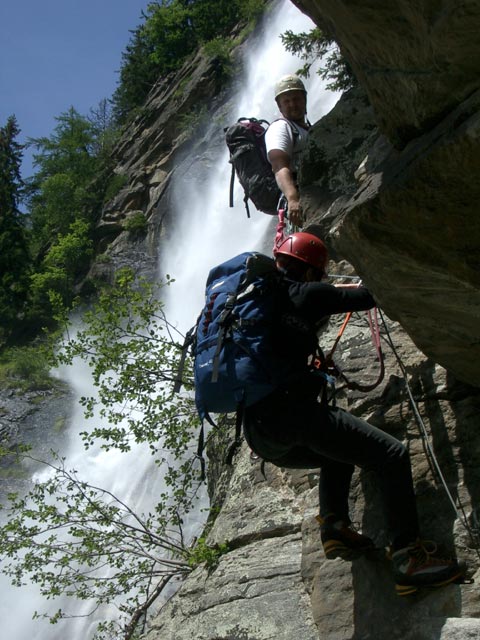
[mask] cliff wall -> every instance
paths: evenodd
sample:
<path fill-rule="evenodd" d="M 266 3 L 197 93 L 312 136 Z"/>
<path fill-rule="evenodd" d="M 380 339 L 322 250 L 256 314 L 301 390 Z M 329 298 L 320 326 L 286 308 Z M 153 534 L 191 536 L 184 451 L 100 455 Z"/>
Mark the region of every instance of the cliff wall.
<path fill-rule="evenodd" d="M 399 321 L 420 349 L 469 384 L 480 386 L 478 320 L 480 315 L 479 266 L 480 225 L 478 216 L 480 153 L 479 137 L 480 133 L 480 42 L 475 35 L 480 25 L 480 7 L 477 2 L 432 1 L 367 2 L 318 0 L 295 0 L 295 4 L 336 38 L 370 103 L 378 132 L 376 143 L 368 146 L 355 190 L 332 205 L 328 212 L 329 240 L 339 253 L 351 262 L 366 281 L 387 313 Z M 323 180 L 323 142 L 318 136 L 310 155 L 312 162 L 303 186 L 305 191 L 318 189 Z M 326 213 L 317 209 L 312 214 L 321 218 Z"/>

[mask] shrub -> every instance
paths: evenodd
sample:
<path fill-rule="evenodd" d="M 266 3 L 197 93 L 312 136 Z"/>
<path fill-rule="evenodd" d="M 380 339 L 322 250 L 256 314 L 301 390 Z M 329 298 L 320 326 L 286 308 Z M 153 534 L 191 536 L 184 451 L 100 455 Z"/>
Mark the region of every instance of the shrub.
<path fill-rule="evenodd" d="M 133 234 L 143 232 L 145 231 L 148 225 L 148 221 L 144 213 L 139 211 L 140 212 L 135 212 L 132 216 L 128 217 L 126 221 L 124 222 L 123 227 L 128 232 Z"/>

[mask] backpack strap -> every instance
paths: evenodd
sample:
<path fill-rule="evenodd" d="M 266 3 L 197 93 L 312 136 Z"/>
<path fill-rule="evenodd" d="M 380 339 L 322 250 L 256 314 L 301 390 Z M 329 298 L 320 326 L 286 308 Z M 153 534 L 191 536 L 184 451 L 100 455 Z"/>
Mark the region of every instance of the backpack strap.
<path fill-rule="evenodd" d="M 236 298 L 236 294 L 228 296 L 225 306 L 219 318 L 219 324 L 220 328 L 217 340 L 216 349 L 212 361 L 212 375 L 211 382 L 214 383 L 218 381 L 219 359 L 220 354 L 228 328 L 227 321 L 231 315 Z"/>
<path fill-rule="evenodd" d="M 235 168 L 233 164 L 232 163 L 232 168 L 230 181 L 229 198 L 229 204 L 230 208 L 233 208 L 234 204 L 234 200 L 233 196 L 234 192 L 235 170 Z"/>
<path fill-rule="evenodd" d="M 283 116 L 280 117 L 276 119 L 279 120 L 283 120 L 289 124 L 292 130 L 292 135 L 293 133 L 294 137 L 298 137 L 300 134 L 299 130 L 299 125 L 288 119 Z M 307 118 L 306 123 L 310 129 L 312 125 L 308 119 Z M 305 129 L 305 131 L 308 131 L 309 129 Z M 303 129 L 303 127 L 300 127 L 301 128 Z"/>
<path fill-rule="evenodd" d="M 242 442 L 242 427 L 244 418 L 245 410 L 244 402 L 242 401 L 238 406 L 236 413 L 235 432 L 235 438 L 227 453 L 226 460 L 225 459 L 226 464 L 231 465 L 235 454 Z"/>
<path fill-rule="evenodd" d="M 294 141 L 299 137 L 300 133 L 296 124 L 283 116 L 281 116 L 272 122 L 271 124 L 273 124 L 273 122 L 282 121 L 286 122 L 289 126 L 291 130 L 292 134 L 294 138 Z M 310 125 L 308 121 L 306 122 Z"/>
<path fill-rule="evenodd" d="M 236 413 L 235 430 L 235 435 L 233 443 L 229 447 L 225 460 L 226 465 L 231 465 L 236 452 L 242 443 L 242 428 L 244 417 L 245 409 L 243 401 L 239 403 Z M 202 418 L 198 441 L 196 456 L 200 462 L 201 467 L 200 478 L 202 482 L 206 479 L 206 464 L 203 452 L 205 448 L 205 436 L 204 421 Z M 218 427 L 211 417 L 208 412 L 204 414 L 204 419 L 214 428 Z"/>
<path fill-rule="evenodd" d="M 248 204 L 248 200 L 249 196 L 246 194 L 245 193 L 244 200 L 247 216 L 249 219 L 250 217 L 250 213 Z"/>
<path fill-rule="evenodd" d="M 197 322 L 187 333 L 185 337 L 184 342 L 181 349 L 182 349 L 173 389 L 174 394 L 180 392 L 183 381 L 182 377 L 185 366 L 185 363 L 188 350 L 195 341 L 196 337 L 196 332 L 198 324 L 198 319 Z"/>
<path fill-rule="evenodd" d="M 230 181 L 229 198 L 229 205 L 232 209 L 234 205 L 234 192 L 235 172 L 235 168 L 232 163 L 232 168 Z M 248 195 L 245 194 L 244 200 L 247 216 L 250 219 L 250 213 L 248 205 Z"/>
<path fill-rule="evenodd" d="M 205 413 L 201 421 L 201 425 L 198 440 L 196 457 L 199 459 L 201 467 L 200 477 L 200 481 L 204 481 L 206 477 L 206 466 L 205 459 L 203 453 L 205 446 L 205 440 L 204 419 L 212 426 L 216 428 L 217 426 L 209 414 Z"/>
<path fill-rule="evenodd" d="M 203 455 L 203 452 L 205 444 L 204 421 L 202 420 L 199 434 L 197 448 L 197 452 L 196 457 L 199 459 L 201 467 L 200 477 L 200 481 L 204 481 L 206 477 L 206 466 L 205 459 Z"/>

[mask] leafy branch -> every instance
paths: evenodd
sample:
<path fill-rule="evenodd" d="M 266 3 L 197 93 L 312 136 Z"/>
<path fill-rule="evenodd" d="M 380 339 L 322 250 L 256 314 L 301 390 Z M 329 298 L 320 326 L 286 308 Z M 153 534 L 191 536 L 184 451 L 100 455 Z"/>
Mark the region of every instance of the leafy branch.
<path fill-rule="evenodd" d="M 285 31 L 280 37 L 285 49 L 305 61 L 304 66 L 298 70 L 299 74 L 305 77 L 309 76 L 311 66 L 315 61 L 320 59 L 321 63 L 317 72 L 323 80 L 328 80 L 326 88 L 335 91 L 344 91 L 352 87 L 356 81 L 355 77 L 348 63 L 341 53 L 334 39 L 317 27 L 308 32 L 304 32 L 297 34 L 290 30 Z"/>
<path fill-rule="evenodd" d="M 161 514 L 160 504 L 153 514 L 139 515 L 132 507 L 109 491 L 93 485 L 80 479 L 75 471 L 67 468 L 64 460 L 54 455 L 54 463 L 45 463 L 26 453 L 21 453 L 22 459 L 44 465 L 51 473 L 46 481 L 36 483 L 26 497 L 10 493 L 8 507 L 2 507 L 6 523 L 0 529 L 0 547 L 4 558 L 2 571 L 12 579 L 12 583 L 17 586 L 31 582 L 38 584 L 42 595 L 48 598 L 64 595 L 94 602 L 96 608 L 110 602 L 121 601 L 120 610 L 132 616 L 161 592 L 160 586 L 175 576 L 182 576 L 190 571 L 189 552 L 181 533 L 181 523 L 175 529 Z M 62 611 L 51 616 L 53 622 L 67 615 Z"/>
<path fill-rule="evenodd" d="M 183 531 L 184 517 L 195 506 L 200 482 L 192 444 L 198 425 L 192 394 L 191 362 L 187 359 L 183 382 L 186 392 L 174 395 L 172 382 L 177 379 L 180 334 L 168 323 L 161 299 L 163 288 L 172 282 L 169 278 L 158 287 L 136 278 L 130 270 L 120 270 L 114 285 L 102 292 L 96 304 L 84 314 L 81 328 L 75 331 L 70 327 L 54 358 L 54 364 L 71 364 L 80 358 L 89 364 L 98 395 L 82 398 L 86 416 L 93 419 L 93 427 L 81 435 L 86 449 L 96 443 L 106 450 L 114 448 L 127 453 L 134 443 L 145 443 L 156 464 L 164 488 L 159 490 L 158 501 L 151 513 L 141 514 L 119 496 L 80 477 L 75 469 L 68 468 L 65 459 L 52 452 L 50 462 L 40 461 L 30 451 L 15 452 L 19 459 L 44 466 L 46 479 L 35 483 L 25 497 L 14 493 L 8 496 L 9 504 L 1 507 L 5 524 L 0 528 L 0 550 L 3 572 L 18 586 L 33 581 L 47 599 L 68 596 L 92 603 L 92 612 L 106 604 L 115 604 L 120 611 L 123 627 L 119 636 L 117 622 L 109 620 L 99 623 L 96 638 L 121 637 L 125 640 L 132 638 L 137 624 L 171 579 L 185 575 L 201 561 L 212 567 L 222 549 L 210 549 L 203 539 L 199 549 L 189 547 Z M 70 616 L 60 609 L 54 614 L 42 614 L 53 622 Z"/>

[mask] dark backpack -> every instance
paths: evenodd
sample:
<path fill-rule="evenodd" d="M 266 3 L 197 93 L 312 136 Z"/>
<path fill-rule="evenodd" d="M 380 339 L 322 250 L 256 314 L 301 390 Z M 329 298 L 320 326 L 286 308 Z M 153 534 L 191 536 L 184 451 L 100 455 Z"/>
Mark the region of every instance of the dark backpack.
<path fill-rule="evenodd" d="M 206 303 L 198 320 L 194 353 L 195 399 L 199 414 L 202 419 L 213 413 L 235 412 L 239 407 L 247 407 L 269 394 L 292 375 L 290 362 L 283 359 L 281 337 L 278 336 L 279 317 L 290 303 L 283 277 L 276 268 L 273 259 L 259 253 L 245 252 L 210 270 L 206 285 Z"/>
<path fill-rule="evenodd" d="M 244 200 L 248 218 L 250 215 L 248 203 L 249 198 L 258 210 L 271 215 L 276 215 L 277 207 L 281 194 L 276 182 L 275 177 L 268 159 L 265 144 L 265 133 L 269 125 L 268 121 L 251 118 L 240 118 L 235 124 L 225 129 L 225 139 L 230 152 L 230 162 L 232 166 L 232 171 L 230 185 L 230 207 L 233 207 L 233 193 L 235 173 L 244 191 Z"/>

